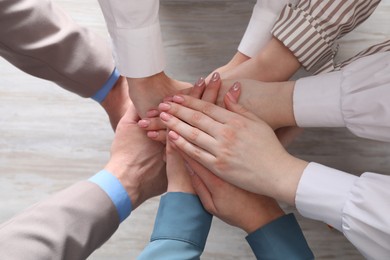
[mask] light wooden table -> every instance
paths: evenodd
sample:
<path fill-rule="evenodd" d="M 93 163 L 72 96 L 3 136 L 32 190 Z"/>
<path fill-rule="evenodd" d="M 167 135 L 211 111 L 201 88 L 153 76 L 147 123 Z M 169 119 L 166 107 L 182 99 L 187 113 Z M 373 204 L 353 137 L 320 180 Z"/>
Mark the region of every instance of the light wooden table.
<path fill-rule="evenodd" d="M 104 111 L 93 101 L 80 98 L 57 87 L 49 82 L 34 78 L 19 71 L 3 60 L 0 61 L 0 220 L 4 221 L 33 203 L 79 180 L 87 178 L 102 168 L 109 156 L 109 149 L 113 135 Z M 166 54 L 168 62 L 167 72 L 178 79 L 193 82 L 201 75 L 206 75 L 213 69 L 223 64 L 233 55 L 248 22 L 254 1 L 222 1 L 168 0 L 161 3 L 161 21 Z M 302 158 L 325 164 L 339 169 L 356 173 L 367 171 L 390 173 L 390 144 L 357 139 L 343 129 L 309 129 L 290 147 L 290 152 Z M 147 202 L 133 213 L 106 244 L 92 255 L 89 259 L 134 259 L 147 243 L 151 232 L 158 203 L 158 197 Z M 363 259 L 354 247 L 338 232 L 327 228 L 324 224 L 298 217 L 302 228 L 310 245 L 318 259 Z M 244 239 L 245 233 L 214 219 L 203 259 L 254 259 L 251 251 Z M 390 0 L 384 0 L 374 15 L 362 26 L 341 41 L 340 58 L 348 57 L 365 47 L 390 37 Z M 96 0 L 54 0 L 70 12 L 69 13 L 79 22 L 107 38 L 104 22 Z M 289 211 L 295 211 L 290 208 L 285 208 Z"/>

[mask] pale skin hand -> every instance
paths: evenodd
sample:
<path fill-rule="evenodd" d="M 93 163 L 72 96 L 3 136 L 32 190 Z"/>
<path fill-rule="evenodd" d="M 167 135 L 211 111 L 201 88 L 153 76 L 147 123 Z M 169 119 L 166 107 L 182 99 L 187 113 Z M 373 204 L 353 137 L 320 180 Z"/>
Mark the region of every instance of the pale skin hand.
<path fill-rule="evenodd" d="M 251 80 L 240 80 L 240 93 L 236 92 L 230 92 L 233 93 L 239 94 L 236 99 L 238 103 L 244 106 L 250 111 L 263 120 L 275 130 L 279 129 L 275 132 L 287 130 L 282 127 L 292 126 L 296 126 L 296 123 L 293 111 L 293 94 L 295 81 L 268 83 Z M 223 107 L 225 106 L 224 102 L 225 96 L 236 82 L 232 80 L 223 80 L 217 99 L 217 105 Z M 160 119 L 154 118 L 145 119 L 148 123 L 142 126 L 145 130 L 155 132 L 165 128 Z M 298 128 L 293 128 L 294 130 L 283 135 L 281 142 L 287 141 L 286 142 L 293 140 L 294 136 L 302 131 Z"/>
<path fill-rule="evenodd" d="M 209 82 L 213 74 L 216 72 L 223 75 L 229 71 L 232 70 L 237 67 L 241 64 L 249 60 L 251 58 L 238 51 L 237 52 L 227 64 L 220 67 L 215 70 L 206 78 L 206 82 Z"/>
<path fill-rule="evenodd" d="M 193 186 L 203 205 L 208 212 L 216 216 L 228 224 L 241 228 L 249 234 L 261 227 L 284 215 L 283 211 L 275 200 L 268 197 L 246 191 L 226 182 L 215 175 L 203 166 L 187 156 L 186 160 L 193 171 L 190 171 L 191 178 Z"/>
<path fill-rule="evenodd" d="M 128 87 L 127 82 L 125 78 L 121 76 L 117 81 L 114 86 L 108 94 L 106 98 L 102 101 L 101 105 L 105 110 L 109 117 L 110 123 L 115 132 L 115 130 L 119 121 L 127 110 L 131 103 L 128 92 Z"/>
<path fill-rule="evenodd" d="M 132 101 L 133 101 L 137 111 L 141 118 L 146 117 L 146 113 L 151 109 L 156 107 L 165 97 L 172 95 L 176 93 L 180 90 L 192 87 L 189 83 L 178 81 L 168 77 L 164 72 L 162 72 L 152 76 L 144 78 L 126 78 L 129 86 L 129 94 Z"/>
<path fill-rule="evenodd" d="M 237 104 L 227 95 L 225 99 L 225 104 L 229 111 L 213 104 L 182 95 L 173 97 L 173 102 L 169 102 L 161 106 L 165 112 L 160 114 L 161 119 L 171 131 L 168 134 L 171 141 L 183 152 L 203 165 L 221 178 L 243 189 L 259 194 L 263 194 L 294 205 L 295 194 L 300 177 L 307 163 L 288 154 L 279 142 L 272 129 L 263 121 L 243 107 Z"/>
<path fill-rule="evenodd" d="M 134 210 L 144 201 L 154 196 L 159 195 L 166 191 L 167 183 L 165 171 L 165 164 L 162 158 L 164 149 L 163 145 L 148 139 L 145 135 L 144 131 L 137 126 L 138 116 L 132 103 L 126 113 L 118 124 L 114 140 L 111 149 L 111 158 L 104 168 L 118 178 L 126 190 L 131 199 Z"/>

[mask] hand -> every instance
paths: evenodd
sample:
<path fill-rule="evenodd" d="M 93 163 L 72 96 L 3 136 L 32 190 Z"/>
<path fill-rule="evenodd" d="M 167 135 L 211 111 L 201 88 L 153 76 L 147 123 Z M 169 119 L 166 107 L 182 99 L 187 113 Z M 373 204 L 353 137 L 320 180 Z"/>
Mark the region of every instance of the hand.
<path fill-rule="evenodd" d="M 273 37 L 270 41 L 258 54 L 244 62 L 230 68 L 221 73 L 221 77 L 224 79 L 241 79 L 243 78 L 263 81 L 268 82 L 278 82 L 287 80 L 299 69 L 301 65 L 298 60 L 290 50 L 280 42 L 277 38 Z"/>
<path fill-rule="evenodd" d="M 206 82 L 209 82 L 212 76 L 216 72 L 218 72 L 220 74 L 225 75 L 225 73 L 232 70 L 237 67 L 241 64 L 245 62 L 251 58 L 242 53 L 238 51 L 237 52 L 227 64 L 218 68 L 211 73 L 206 79 Z"/>
<path fill-rule="evenodd" d="M 203 100 L 215 103 L 221 86 L 221 79 L 219 73 L 213 73 L 212 77 L 206 87 L 205 79 L 200 78 L 194 86 L 190 89 L 185 91 L 186 93 L 181 94 L 187 94 L 195 98 L 200 98 Z M 166 127 L 161 121 L 159 115 L 161 111 L 157 110 L 152 110 L 147 113 L 148 117 L 143 119 L 138 122 L 139 127 L 147 131 L 147 136 L 153 140 L 158 141 L 165 143 L 166 139 Z M 164 99 L 166 101 L 172 101 L 172 96 Z"/>
<path fill-rule="evenodd" d="M 117 177 L 125 188 L 129 195 L 134 209 L 147 199 L 160 194 L 166 191 L 167 183 L 165 171 L 165 164 L 162 159 L 164 149 L 163 145 L 148 139 L 143 131 L 137 126 L 138 116 L 133 105 L 131 103 L 129 108 L 118 124 L 114 140 L 111 149 L 111 157 L 105 168 L 107 170 Z"/>
<path fill-rule="evenodd" d="M 226 94 L 225 105 L 232 112 L 207 102 L 183 95 L 174 96 L 173 101 L 160 106 L 164 112 L 159 115 L 168 128 L 172 129 L 168 134 L 171 141 L 183 152 L 203 165 L 221 178 L 241 188 L 255 193 L 263 194 L 294 205 L 295 193 L 301 174 L 308 163 L 290 156 L 279 142 L 271 127 L 241 105 L 237 104 Z M 233 95 L 236 90 L 232 87 L 231 91 Z"/>
<path fill-rule="evenodd" d="M 114 86 L 108 94 L 101 104 L 105 110 L 109 117 L 110 123 L 115 132 L 115 130 L 119 121 L 126 112 L 131 103 L 128 92 L 128 87 L 126 79 L 124 77 L 120 76 Z"/>
<path fill-rule="evenodd" d="M 191 178 L 193 186 L 205 209 L 212 214 L 229 224 L 240 228 L 249 233 L 251 233 L 263 226 L 284 215 L 283 211 L 275 200 L 268 197 L 249 192 L 239 188 L 224 181 L 215 175 L 193 159 L 186 156 L 186 160 L 193 171 L 190 171 Z"/>
<path fill-rule="evenodd" d="M 164 97 L 172 95 L 176 93 L 180 90 L 192 87 L 192 85 L 188 83 L 178 81 L 170 78 L 163 72 L 162 72 L 146 78 L 127 78 L 128 83 L 129 87 L 129 94 L 132 101 L 133 101 L 137 111 L 141 118 L 146 117 L 146 112 L 152 108 L 155 108 L 162 101 Z"/>

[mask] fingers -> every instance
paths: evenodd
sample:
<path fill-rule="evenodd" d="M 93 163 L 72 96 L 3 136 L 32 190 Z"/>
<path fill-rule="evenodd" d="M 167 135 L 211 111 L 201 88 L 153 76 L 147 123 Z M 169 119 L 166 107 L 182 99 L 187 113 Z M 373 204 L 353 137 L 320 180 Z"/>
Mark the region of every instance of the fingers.
<path fill-rule="evenodd" d="M 207 133 L 204 132 L 200 129 L 184 122 L 173 116 L 164 112 L 160 113 L 160 117 L 167 127 L 172 130 L 180 134 L 181 136 L 195 145 L 213 154 L 217 151 L 215 149 L 217 142 L 215 138 Z M 211 120 L 206 117 L 203 118 L 207 121 L 204 124 Z M 172 137 L 168 132 L 168 138 Z M 203 119 L 198 119 L 201 120 Z"/>
<path fill-rule="evenodd" d="M 229 90 L 227 94 L 225 95 L 224 100 L 225 106 L 228 110 L 243 116 L 249 119 L 255 120 L 259 118 L 258 117 L 246 108 L 240 104 L 237 103 L 237 101 L 241 91 L 241 84 L 237 81 Z"/>
<path fill-rule="evenodd" d="M 215 104 L 218 96 L 219 90 L 221 86 L 221 81 L 220 76 L 218 72 L 215 72 L 212 76 L 212 77 L 204 92 L 202 96 L 202 100 Z"/>
<path fill-rule="evenodd" d="M 199 177 L 197 174 L 192 174 L 190 175 L 192 184 L 196 194 L 197 194 L 203 206 L 209 213 L 214 214 L 216 210 L 213 201 L 211 193 L 209 191 L 204 183 Z"/>
<path fill-rule="evenodd" d="M 179 135 L 174 131 L 170 130 L 168 134 L 168 137 L 169 141 L 173 142 L 176 148 L 182 153 L 186 154 L 187 156 L 192 158 L 209 169 L 211 169 L 215 162 L 215 156 L 209 152 L 200 148 L 200 147 L 194 145 Z"/>
<path fill-rule="evenodd" d="M 199 99 L 201 98 L 206 86 L 205 81 L 202 77 L 195 83 L 195 84 L 193 88 L 191 88 L 189 95 L 195 98 Z"/>

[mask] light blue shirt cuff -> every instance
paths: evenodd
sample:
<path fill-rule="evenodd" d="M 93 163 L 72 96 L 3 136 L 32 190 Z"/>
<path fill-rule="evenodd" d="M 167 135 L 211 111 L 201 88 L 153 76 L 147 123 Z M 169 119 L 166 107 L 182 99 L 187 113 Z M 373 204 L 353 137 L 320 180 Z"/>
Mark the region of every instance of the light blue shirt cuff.
<path fill-rule="evenodd" d="M 115 68 L 114 70 L 107 81 L 104 84 L 98 91 L 98 92 L 94 94 L 91 98 L 96 101 L 100 103 L 105 99 L 110 91 L 118 80 L 120 76 L 120 75 L 119 71 Z"/>
<path fill-rule="evenodd" d="M 294 215 L 289 213 L 288 215 L 284 215 L 262 227 L 247 236 L 246 239 L 251 247 L 257 259 L 278 259 L 285 260 L 283 259 L 300 260 L 310 260 L 314 259 L 314 255 L 308 245 L 300 227 Z"/>
<path fill-rule="evenodd" d="M 96 184 L 100 187 L 100 188 L 104 190 L 112 201 L 116 208 L 121 222 L 127 218 L 130 214 L 132 210 L 132 205 L 131 200 L 127 192 L 119 180 L 113 175 L 109 172 L 105 170 L 102 170 L 88 180 Z"/>
<path fill-rule="evenodd" d="M 212 219 L 212 215 L 207 212 L 203 207 L 198 197 L 198 196 L 192 194 L 179 192 L 170 192 L 161 197 L 160 204 L 156 218 L 153 232 L 151 237 L 151 241 L 161 240 L 165 240 L 167 239 L 181 241 L 192 244 L 203 251 L 205 246 L 207 237 L 210 229 Z"/>

